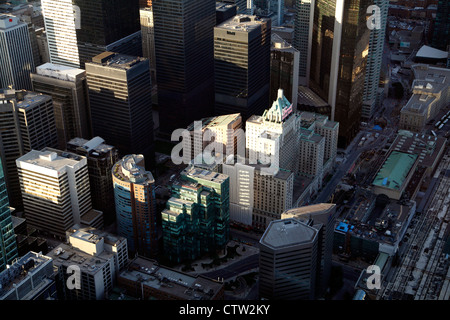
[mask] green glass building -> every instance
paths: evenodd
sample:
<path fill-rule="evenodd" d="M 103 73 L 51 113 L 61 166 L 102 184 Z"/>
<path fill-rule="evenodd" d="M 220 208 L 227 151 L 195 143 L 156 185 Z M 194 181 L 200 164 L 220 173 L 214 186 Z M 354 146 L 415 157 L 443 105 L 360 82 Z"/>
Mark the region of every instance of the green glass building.
<path fill-rule="evenodd" d="M 9 201 L 7 192 L 2 163 L 0 158 L 0 272 L 6 269 L 6 264 L 11 264 L 18 256 L 17 246 L 12 222 L 10 211 Z"/>
<path fill-rule="evenodd" d="M 229 178 L 225 175 L 194 167 L 189 167 L 181 173 L 179 180 L 171 185 L 172 197 L 168 200 L 166 209 L 161 212 L 162 219 L 164 254 L 171 261 L 177 263 L 188 260 L 193 260 L 205 254 L 212 253 L 218 250 L 224 249 L 229 239 Z"/>

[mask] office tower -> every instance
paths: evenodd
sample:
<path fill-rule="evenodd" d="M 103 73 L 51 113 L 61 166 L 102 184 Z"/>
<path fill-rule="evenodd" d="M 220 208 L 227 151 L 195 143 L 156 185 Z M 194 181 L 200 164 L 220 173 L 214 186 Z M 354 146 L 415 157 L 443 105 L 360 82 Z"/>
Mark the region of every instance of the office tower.
<path fill-rule="evenodd" d="M 235 5 L 237 10 L 236 14 L 246 14 L 247 12 L 248 4 L 248 0 L 219 0 L 215 2 L 222 2 L 228 4 Z"/>
<path fill-rule="evenodd" d="M 249 118 L 246 123 L 246 144 L 247 156 L 254 164 L 256 159 L 272 164 L 276 172 L 277 168 L 281 168 L 296 172 L 296 163 L 298 148 L 298 140 L 299 136 L 297 131 L 299 124 L 299 119 L 296 113 L 293 112 L 293 106 L 284 95 L 284 91 L 279 88 L 277 97 L 270 109 L 265 110 L 262 115 L 254 115 Z"/>
<path fill-rule="evenodd" d="M 271 23 L 270 19 L 261 19 L 255 16 L 239 15 L 222 23 L 214 28 L 215 91 L 215 113 L 219 115 L 235 113 L 240 113 L 245 122 L 252 115 L 261 115 L 270 101 L 269 97 L 270 85 L 270 45 Z"/>
<path fill-rule="evenodd" d="M 309 81 L 310 65 L 311 54 L 310 54 L 312 43 L 312 26 L 314 15 L 314 0 L 297 0 L 295 3 L 295 20 L 294 29 L 295 31 L 293 45 L 300 52 L 299 73 L 299 84 L 303 86 L 307 86 Z"/>
<path fill-rule="evenodd" d="M 141 153 L 147 158 L 147 167 L 153 161 L 153 123 L 151 93 L 150 67 L 148 59 L 109 52 L 105 52 L 93 58 L 91 63 L 86 63 L 87 80 L 89 91 L 93 135 L 102 137 L 107 144 L 114 145 L 119 151 L 120 155 L 135 153 Z"/>
<path fill-rule="evenodd" d="M 3 54 L 0 54 L 0 88 L 11 88 L 19 90 L 26 89 L 31 90 L 30 74 L 35 68 L 29 33 L 27 24 L 20 21 L 19 18 L 11 15 L 0 14 L 0 52 Z"/>
<path fill-rule="evenodd" d="M 230 220 L 237 223 L 263 230 L 268 226 L 270 222 L 280 218 L 282 213 L 291 208 L 293 204 L 294 188 L 294 182 L 295 176 L 293 172 L 287 170 L 281 169 L 274 174 L 265 174 L 264 170 L 268 166 L 260 164 L 250 164 L 248 159 L 244 159 L 237 156 L 231 162 L 222 164 L 222 173 L 229 176 L 230 184 Z"/>
<path fill-rule="evenodd" d="M 367 25 L 367 16 L 366 11 L 370 3 L 366 0 L 335 0 L 331 1 L 323 0 L 316 0 L 314 6 L 314 14 L 310 71 L 309 87 L 331 106 L 331 120 L 339 122 L 340 126 L 339 135 L 339 145 L 344 148 L 350 143 L 359 130 L 362 106 L 362 94 L 364 87 L 366 62 L 369 50 L 370 30 Z"/>
<path fill-rule="evenodd" d="M 78 49 L 81 68 L 86 62 L 90 62 L 91 58 L 105 51 L 112 51 L 124 54 L 138 56 L 142 56 L 142 43 L 139 13 L 139 0 L 121 0 L 112 2 L 108 0 L 73 0 L 73 4 L 77 7 L 81 17 L 80 21 L 80 26 L 76 30 Z"/>
<path fill-rule="evenodd" d="M 51 61 L 50 62 L 76 68 L 84 68 L 84 64 L 96 55 L 109 50 L 114 50 L 129 54 L 138 55 L 142 49 L 141 44 L 139 18 L 139 5 L 138 0 L 125 0 L 112 2 L 104 0 L 43 0 L 41 3 L 43 11 Z"/>
<path fill-rule="evenodd" d="M 445 51 L 447 51 L 450 44 L 450 3 L 445 0 L 439 0 L 438 4 L 438 8 L 436 14 L 436 19 L 434 22 L 434 29 L 432 43 L 432 47 Z"/>
<path fill-rule="evenodd" d="M 117 231 L 119 235 L 127 239 L 128 247 L 131 252 L 150 257 L 158 255 L 158 233 L 157 224 L 156 201 L 154 190 L 155 186 L 155 181 L 151 172 L 145 170 L 143 155 L 133 155 L 126 155 L 114 165 L 112 172 L 116 211 L 117 223 Z"/>
<path fill-rule="evenodd" d="M 92 132 L 90 114 L 88 90 L 85 70 L 50 63 L 46 63 L 36 68 L 36 73 L 31 73 L 31 78 L 33 86 L 33 91 L 52 96 L 56 124 L 58 136 L 58 148 L 62 150 L 66 148 L 67 141 L 76 137 L 81 137 L 86 139 L 91 138 Z"/>
<path fill-rule="evenodd" d="M 337 154 L 338 135 L 339 129 L 339 123 L 334 121 L 329 120 L 327 116 L 320 114 L 308 112 L 299 112 L 300 122 L 301 127 L 314 132 L 320 135 L 325 138 L 324 151 L 324 155 L 323 162 L 324 172 L 330 172 L 334 167 Z"/>
<path fill-rule="evenodd" d="M 5 180 L 4 169 L 0 157 L 0 272 L 6 269 L 7 265 L 11 264 L 18 254 L 17 250 L 17 246 L 11 216 L 8 195 Z"/>
<path fill-rule="evenodd" d="M 180 174 L 180 178 L 170 186 L 172 197 L 168 200 L 166 208 L 161 212 L 163 232 L 164 255 L 170 260 L 177 263 L 187 260 L 193 260 L 205 254 L 224 249 L 229 239 L 229 225 L 230 221 L 229 202 L 229 179 L 227 175 L 190 166 Z"/>
<path fill-rule="evenodd" d="M 143 57 L 149 59 L 150 63 L 151 80 L 152 86 L 156 85 L 156 65 L 155 42 L 154 25 L 153 8 L 150 0 L 150 6 L 147 6 L 140 9 L 140 18 L 142 38 L 142 47 Z"/>
<path fill-rule="evenodd" d="M 319 134 L 311 130 L 304 128 L 300 128 L 300 140 L 299 144 L 301 152 L 299 152 L 298 167 L 297 172 L 301 175 L 313 178 L 318 177 L 323 177 L 323 166 L 324 158 L 325 142 L 325 138 Z M 322 178 L 317 180 L 322 182 Z"/>
<path fill-rule="evenodd" d="M 115 221 L 115 215 L 114 192 L 111 173 L 113 165 L 119 160 L 118 152 L 115 147 L 105 144 L 103 139 L 96 137 L 90 140 L 77 137 L 71 140 L 67 144 L 67 150 L 74 153 L 81 155 L 87 158 L 87 162 L 88 168 L 91 193 L 92 206 L 93 208 L 103 212 L 104 222 L 107 225 Z"/>
<path fill-rule="evenodd" d="M 82 225 L 98 227 L 102 227 L 102 213 L 92 209 L 90 193 L 89 177 L 86 158 L 75 154 L 45 147 L 42 151 L 32 150 L 16 160 L 22 193 L 25 217 L 30 226 L 44 232 L 59 238 L 65 238 L 65 232 L 75 225 Z"/>
<path fill-rule="evenodd" d="M 313 205 L 305 206 L 289 210 L 282 214 L 281 219 L 295 218 L 306 223 L 311 220 L 314 225 L 322 224 L 323 226 L 320 230 L 318 240 L 319 241 L 317 258 L 316 295 L 322 295 L 328 287 L 330 278 L 332 261 L 333 243 L 335 225 L 336 211 L 336 205 L 334 204 L 322 203 Z"/>
<path fill-rule="evenodd" d="M 68 230 L 67 235 L 67 242 L 60 244 L 47 255 L 53 259 L 54 266 L 57 270 L 56 278 L 58 291 L 58 297 L 62 300 L 104 300 L 116 284 L 116 278 L 120 271 L 124 270 L 127 264 L 128 252 L 126 239 L 94 228 L 80 228 Z M 73 276 L 74 270 L 79 272 L 79 288 L 70 288 L 67 283 L 74 284 Z"/>
<path fill-rule="evenodd" d="M 52 147 L 57 147 L 57 134 L 54 115 L 52 97 L 27 91 L 7 90 L 0 94 L 0 121 L 2 130 L 0 132 L 0 155 L 4 162 L 4 166 L 10 202 L 12 206 L 19 210 L 22 209 L 22 203 L 19 180 L 17 172 L 16 159 L 33 149 L 41 149 L 47 146 Z"/>
<path fill-rule="evenodd" d="M 285 6 L 284 4 L 284 0 L 250 0 L 246 3 L 252 2 L 253 10 L 252 14 L 256 14 L 262 16 L 270 17 L 272 20 L 272 26 L 281 26 L 284 22 L 284 10 Z"/>
<path fill-rule="evenodd" d="M 73 7 L 73 0 L 41 0 L 41 4 L 44 17 L 45 27 L 47 37 L 50 59 L 51 63 L 62 65 L 75 68 L 80 68 L 80 61 L 77 40 L 76 28 L 80 28 L 80 24 L 79 17 L 76 16 L 77 12 Z"/>
<path fill-rule="evenodd" d="M 223 22 L 230 19 L 231 18 L 237 14 L 237 9 L 236 5 L 231 4 L 223 2 L 216 2 L 216 25 L 218 25 Z"/>
<path fill-rule="evenodd" d="M 294 112 L 297 108 L 299 77 L 299 71 L 300 55 L 299 51 L 276 34 L 272 34 L 271 39 L 271 60 L 270 67 L 271 71 L 270 78 L 270 101 L 276 101 L 279 89 L 283 89 L 284 94 L 288 100 L 292 102 Z"/>
<path fill-rule="evenodd" d="M 185 128 L 196 119 L 199 119 L 213 115 L 214 97 L 214 64 L 213 41 L 213 29 L 216 21 L 215 0 L 159 0 L 152 3 L 154 20 L 155 45 L 158 93 L 159 122 L 160 133 L 169 137 L 175 129 Z"/>
<path fill-rule="evenodd" d="M 204 152 L 206 147 L 215 144 L 212 151 L 216 154 L 210 156 L 217 156 L 217 154 L 227 155 L 233 155 L 237 153 L 239 147 L 244 145 L 244 136 L 242 119 L 239 113 L 221 116 L 205 118 L 195 122 L 188 126 L 187 129 L 190 134 L 190 139 L 183 138 L 183 163 L 187 164 L 191 161 L 196 159 L 197 163 L 201 163 L 201 158 L 196 158 Z"/>
<path fill-rule="evenodd" d="M 314 226 L 310 223 L 305 223 L 294 218 L 271 221 L 260 240 L 259 287 L 259 292 L 260 298 L 275 300 L 311 300 L 315 298 L 316 290 L 316 280 L 319 238 L 319 231 L 321 226 Z"/>
<path fill-rule="evenodd" d="M 380 28 L 376 27 L 370 31 L 369 54 L 368 52 L 366 71 L 362 112 L 362 117 L 369 120 L 373 115 L 377 107 L 380 106 L 379 92 L 380 76 L 382 67 L 385 39 L 387 21 L 389 6 L 389 0 L 377 0 L 372 4 L 376 5 L 379 10 L 380 16 L 380 21 L 374 21 L 379 24 Z"/>
<path fill-rule="evenodd" d="M 55 280 L 55 276 L 53 268 L 53 259 L 40 253 L 36 253 L 30 251 L 14 263 L 6 270 L 0 273 L 0 300 L 57 300 L 57 296 Z"/>

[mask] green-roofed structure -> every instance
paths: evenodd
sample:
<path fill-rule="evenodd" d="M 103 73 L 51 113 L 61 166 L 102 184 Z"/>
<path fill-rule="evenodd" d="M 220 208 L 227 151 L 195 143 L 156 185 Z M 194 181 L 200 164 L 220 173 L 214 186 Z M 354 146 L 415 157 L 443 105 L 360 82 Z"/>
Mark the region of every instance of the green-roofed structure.
<path fill-rule="evenodd" d="M 418 155 L 396 151 L 395 150 L 389 154 L 372 183 L 374 194 L 386 194 L 389 198 L 399 200 L 404 190 L 408 184 L 418 164 Z"/>

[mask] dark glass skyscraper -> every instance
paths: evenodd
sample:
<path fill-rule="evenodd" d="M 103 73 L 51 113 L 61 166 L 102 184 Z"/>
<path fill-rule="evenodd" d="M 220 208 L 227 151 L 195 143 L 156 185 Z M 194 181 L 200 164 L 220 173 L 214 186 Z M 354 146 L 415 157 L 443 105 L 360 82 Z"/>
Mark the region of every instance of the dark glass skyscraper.
<path fill-rule="evenodd" d="M 331 119 L 340 123 L 339 138 L 339 146 L 344 147 L 350 143 L 359 130 L 362 108 L 366 66 L 369 49 L 370 30 L 367 26 L 367 16 L 366 11 L 370 4 L 370 0 L 316 0 L 314 7 L 314 16 L 312 42 L 311 63 L 309 87 L 314 91 L 332 107 Z"/>
<path fill-rule="evenodd" d="M 11 216 L 8 197 L 1 158 L 0 159 L 0 272 L 6 269 L 6 265 L 11 264 L 14 259 L 17 258 L 17 246 Z"/>
<path fill-rule="evenodd" d="M 80 13 L 80 28 L 76 29 L 78 48 L 80 59 L 82 65 L 92 57 L 102 52 L 106 49 L 110 50 L 113 48 L 105 48 L 110 45 L 135 33 L 140 31 L 139 4 L 139 0 L 118 0 L 114 1 L 108 0 L 73 0 L 73 4 L 79 7 Z M 141 55 L 139 52 L 127 52 L 115 49 L 115 51 L 126 54 Z M 134 45 L 140 47 L 140 37 Z"/>
<path fill-rule="evenodd" d="M 106 144 L 113 145 L 118 149 L 120 155 L 135 153 L 142 153 L 147 160 L 146 164 L 151 164 L 153 157 L 153 124 L 151 90 L 150 68 L 148 59 L 108 52 L 93 57 L 91 62 L 86 64 L 87 82 L 88 82 L 92 124 L 94 136 L 98 136 L 104 139 Z"/>
<path fill-rule="evenodd" d="M 432 46 L 441 50 L 447 51 L 447 46 L 450 45 L 450 2 L 447 0 L 439 0 L 437 13 L 436 14 L 436 19 L 434 23 L 434 30 L 433 37 Z"/>
<path fill-rule="evenodd" d="M 174 129 L 185 128 L 194 120 L 213 115 L 214 93 L 214 70 L 213 31 L 216 21 L 216 5 L 214 0 L 156 0 L 152 2 L 153 7 L 157 80 L 158 90 L 159 120 L 161 133 L 170 134 Z"/>

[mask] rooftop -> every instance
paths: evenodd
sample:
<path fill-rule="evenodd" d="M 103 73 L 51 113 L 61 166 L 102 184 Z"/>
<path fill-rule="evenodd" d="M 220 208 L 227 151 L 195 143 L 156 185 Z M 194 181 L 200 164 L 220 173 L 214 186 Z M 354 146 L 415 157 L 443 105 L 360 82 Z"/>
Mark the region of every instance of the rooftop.
<path fill-rule="evenodd" d="M 184 300 L 208 300 L 213 298 L 223 290 L 223 284 L 202 276 L 194 276 L 159 265 L 156 261 L 144 258 L 138 257 L 132 261 L 128 269 L 119 274 L 119 278 L 130 280 L 166 293 L 172 296 L 176 296 Z"/>
<path fill-rule="evenodd" d="M 85 70 L 51 63 L 46 63 L 37 67 L 36 68 L 36 74 L 57 79 L 61 80 L 74 82 L 79 76 L 85 74 Z"/>
<path fill-rule="evenodd" d="M 213 182 L 218 183 L 223 183 L 227 178 L 228 180 L 228 176 L 223 174 L 212 171 L 202 169 L 194 166 L 189 166 L 181 173 L 189 177 L 198 178 L 204 180 Z"/>
<path fill-rule="evenodd" d="M 396 151 L 393 151 L 386 160 L 374 179 L 373 184 L 374 185 L 396 190 L 400 190 L 407 176 L 417 159 L 418 155 Z"/>
<path fill-rule="evenodd" d="M 68 142 L 68 145 L 70 145 L 83 148 L 88 153 L 92 153 L 90 154 L 96 155 L 96 153 L 101 154 L 106 153 L 114 149 L 114 147 L 109 145 L 105 144 L 103 139 L 99 137 L 95 137 L 90 140 L 85 139 L 77 137 L 72 139 Z"/>
<path fill-rule="evenodd" d="M 137 64 L 147 59 L 145 58 L 133 56 L 117 53 L 107 51 L 100 54 L 92 58 L 92 64 L 102 65 L 102 66 L 121 69 L 127 70 L 131 68 Z"/>
<path fill-rule="evenodd" d="M 302 244 L 312 243 L 317 236 L 317 230 L 310 226 L 294 218 L 287 218 L 287 219 L 271 221 L 269 225 L 261 238 L 260 243 L 267 246 L 277 249 Z"/>
<path fill-rule="evenodd" d="M 117 162 L 113 167 L 113 173 L 115 177 L 122 181 L 140 184 L 151 184 L 155 181 L 151 172 L 145 170 L 144 165 L 144 158 L 142 155 L 130 154 L 132 155 L 127 155 Z"/>
<path fill-rule="evenodd" d="M 36 150 L 32 150 L 26 154 L 16 160 L 19 162 L 29 164 L 35 166 L 53 170 L 54 171 L 58 171 L 58 174 L 62 174 L 66 169 L 68 167 L 74 167 L 80 163 L 85 158 L 76 154 L 68 152 L 58 150 L 46 147 L 41 151 Z"/>
<path fill-rule="evenodd" d="M 240 31 L 249 32 L 255 29 L 259 28 L 262 22 L 267 22 L 268 19 L 258 17 L 244 14 L 238 14 L 232 18 L 216 26 L 216 28 L 225 29 L 236 31 Z"/>

